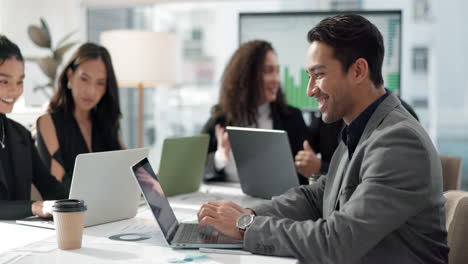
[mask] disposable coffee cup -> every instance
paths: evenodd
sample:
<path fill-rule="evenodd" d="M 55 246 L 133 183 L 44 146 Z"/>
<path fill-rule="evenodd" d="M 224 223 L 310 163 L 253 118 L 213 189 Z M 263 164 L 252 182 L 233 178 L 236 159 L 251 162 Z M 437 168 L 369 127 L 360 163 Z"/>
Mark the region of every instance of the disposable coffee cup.
<path fill-rule="evenodd" d="M 55 201 L 52 207 L 53 216 L 58 246 L 60 249 L 67 250 L 77 249 L 81 248 L 82 242 L 82 238 L 85 214 L 87 208 L 83 200 L 67 199 Z"/>

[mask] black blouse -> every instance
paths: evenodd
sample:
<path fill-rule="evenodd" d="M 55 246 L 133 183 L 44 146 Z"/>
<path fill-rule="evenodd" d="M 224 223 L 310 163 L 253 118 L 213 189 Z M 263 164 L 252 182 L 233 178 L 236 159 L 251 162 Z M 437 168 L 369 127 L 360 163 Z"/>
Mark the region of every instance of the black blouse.
<path fill-rule="evenodd" d="M 2 114 L 0 114 L 0 140 L 3 140 L 3 131 L 5 131 L 4 144 L 6 148 L 0 150 L 0 220 L 17 219 L 23 218 L 32 215 L 31 204 L 34 202 L 30 200 L 31 192 L 31 185 L 33 182 L 45 200 L 63 199 L 67 197 L 66 192 L 62 185 L 49 173 L 40 159 L 29 131 L 19 124 L 14 121 L 7 118 Z"/>
<path fill-rule="evenodd" d="M 12 163 L 10 150 L 11 146 L 8 142 L 10 137 L 7 136 L 5 128 L 7 120 L 5 114 L 0 114 L 0 142 L 1 140 L 4 147 L 0 146 L 0 167 L 2 167 L 5 174 L 4 180 L 6 185 L 7 189 L 12 190 L 16 190 L 16 184 L 14 176 L 14 172 L 11 165 Z M 15 200 L 17 195 L 16 191 L 8 193 L 7 199 L 11 200 Z"/>
<path fill-rule="evenodd" d="M 78 123 L 72 114 L 68 114 L 62 111 L 58 112 L 51 113 L 52 120 L 54 125 L 59 145 L 59 149 L 51 156 L 46 146 L 39 129 L 37 135 L 37 146 L 40 156 L 50 171 L 51 162 L 51 158 L 53 158 L 64 168 L 65 172 L 62 182 L 69 193 L 76 156 L 83 153 L 89 153 L 89 151 L 84 138 L 79 127 Z M 117 135 L 116 131 L 109 131 L 109 128 L 104 128 L 97 122 L 92 122 L 91 148 L 93 152 L 100 152 L 105 151 L 120 150 L 121 147 L 117 136 L 109 136 L 112 135 Z"/>

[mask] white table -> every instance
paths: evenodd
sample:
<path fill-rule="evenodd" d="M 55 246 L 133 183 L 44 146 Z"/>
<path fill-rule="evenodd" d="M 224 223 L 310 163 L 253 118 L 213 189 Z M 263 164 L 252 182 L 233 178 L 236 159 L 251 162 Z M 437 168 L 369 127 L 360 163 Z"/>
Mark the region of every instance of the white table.
<path fill-rule="evenodd" d="M 12 221 L 0 221 L 0 263 L 49 263 L 64 263 L 69 264 L 80 263 L 166 263 L 189 256 L 202 257 L 189 263 L 253 263 L 257 264 L 296 263 L 295 259 L 262 256 L 258 255 L 242 255 L 201 253 L 197 250 L 175 250 L 168 247 L 149 209 L 145 206 L 140 208 L 136 218 L 85 228 L 83 238 L 82 249 L 66 251 L 58 249 L 54 230 L 17 225 Z M 261 200 L 243 195 L 238 185 L 224 184 L 220 186 L 203 185 L 198 193 L 181 195 L 169 198 L 171 204 L 179 221 L 190 221 L 196 219 L 196 213 L 202 203 L 211 200 L 232 200 L 246 207 L 259 203 Z M 137 242 L 124 242 L 108 239 L 111 235 L 135 232 L 150 234 L 150 239 Z"/>

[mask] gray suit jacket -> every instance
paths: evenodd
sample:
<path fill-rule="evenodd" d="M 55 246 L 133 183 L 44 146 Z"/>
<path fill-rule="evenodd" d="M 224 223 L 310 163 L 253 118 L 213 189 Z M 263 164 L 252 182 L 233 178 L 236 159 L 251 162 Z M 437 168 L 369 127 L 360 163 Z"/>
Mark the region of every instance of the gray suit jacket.
<path fill-rule="evenodd" d="M 260 254 L 283 256 L 293 256 L 306 263 L 400 263 L 447 263 L 448 248 L 446 241 L 444 202 L 442 191 L 442 176 L 440 159 L 429 137 L 421 126 L 402 106 L 396 96 L 390 94 L 378 107 L 367 124 L 351 160 L 348 162 L 347 147 L 341 142 L 333 156 L 327 177 L 322 177 L 316 184 L 291 189 L 285 194 L 252 209 L 257 215 L 253 223 L 245 233 L 244 244 L 245 249 Z"/>

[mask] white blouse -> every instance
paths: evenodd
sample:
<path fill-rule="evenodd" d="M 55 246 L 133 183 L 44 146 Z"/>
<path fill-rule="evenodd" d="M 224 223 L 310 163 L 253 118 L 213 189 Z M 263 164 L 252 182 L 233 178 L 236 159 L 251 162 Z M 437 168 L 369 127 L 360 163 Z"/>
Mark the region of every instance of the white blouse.
<path fill-rule="evenodd" d="M 226 175 L 226 180 L 230 182 L 239 182 L 239 179 L 235 162 L 231 149 L 229 160 L 226 160 L 221 152 L 216 151 L 214 159 L 216 170 L 220 170 L 224 168 L 224 172 Z M 256 118 L 257 124 L 257 128 L 266 129 L 273 129 L 273 121 L 271 115 L 271 110 L 270 103 L 266 103 L 259 106 L 257 110 L 257 114 Z"/>

